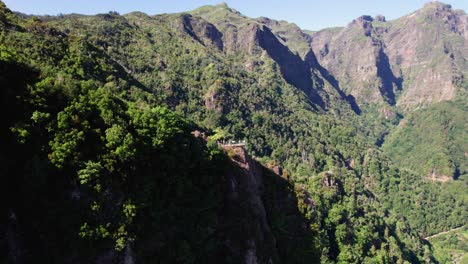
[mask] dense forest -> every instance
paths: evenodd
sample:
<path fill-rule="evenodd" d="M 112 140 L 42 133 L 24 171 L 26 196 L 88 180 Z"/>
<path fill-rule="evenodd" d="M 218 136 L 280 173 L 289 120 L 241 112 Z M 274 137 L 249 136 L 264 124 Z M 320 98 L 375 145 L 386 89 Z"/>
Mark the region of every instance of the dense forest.
<path fill-rule="evenodd" d="M 408 109 L 386 100 L 371 104 L 341 88 L 336 78 L 321 65 L 309 42 L 314 38 L 293 25 L 264 18 L 250 19 L 225 5 L 203 7 L 187 13 L 150 16 L 137 12 L 121 15 L 115 12 L 93 16 L 76 15 L 32 16 L 12 12 L 0 1 L 0 174 L 2 178 L 0 212 L 0 262 L 13 263 L 47 262 L 52 263 L 426 263 L 445 263 L 450 257 L 423 237 L 465 225 L 468 216 L 466 191 L 467 185 L 466 84 L 461 77 L 455 83 L 458 98 Z M 218 141 L 246 140 L 244 147 L 220 146 Z"/>

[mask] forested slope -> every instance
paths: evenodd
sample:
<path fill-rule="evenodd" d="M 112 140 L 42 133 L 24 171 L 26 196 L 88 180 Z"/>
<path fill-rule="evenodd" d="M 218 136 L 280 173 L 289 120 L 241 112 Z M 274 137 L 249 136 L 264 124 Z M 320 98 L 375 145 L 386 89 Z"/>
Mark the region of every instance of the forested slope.
<path fill-rule="evenodd" d="M 360 118 L 354 100 L 339 90 L 314 58 L 312 50 L 300 44 L 309 38 L 300 32 L 292 33 L 291 47 L 280 37 L 282 28 L 292 26 L 267 20 L 251 20 L 224 6 L 207 7 L 188 14 L 150 16 L 135 12 L 123 16 L 113 13 L 90 16 L 33 17 L 12 13 L 2 4 L 0 18 L 1 146 L 0 169 L 3 179 L 0 230 L 4 235 L 0 242 L 4 262 L 23 263 L 36 259 L 62 263 L 119 262 L 129 259 L 139 262 L 204 263 L 208 262 L 291 263 L 323 262 L 358 263 L 432 262 L 431 246 L 419 236 L 458 225 L 466 219 L 465 200 L 457 200 L 459 190 L 447 192 L 411 172 L 401 170 L 351 122 Z M 222 149 L 216 143 L 217 139 L 246 139 L 246 149 Z M 205 12 L 226 12 L 235 24 L 217 24 L 216 16 L 207 16 Z M 432 198 L 425 207 L 420 206 L 420 197 L 412 194 L 415 185 Z"/>

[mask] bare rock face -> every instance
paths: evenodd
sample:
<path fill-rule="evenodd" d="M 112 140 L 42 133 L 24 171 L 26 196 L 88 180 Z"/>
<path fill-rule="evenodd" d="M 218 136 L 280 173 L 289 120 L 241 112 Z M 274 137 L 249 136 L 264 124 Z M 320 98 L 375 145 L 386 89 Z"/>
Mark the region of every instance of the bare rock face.
<path fill-rule="evenodd" d="M 412 108 L 419 105 L 453 99 L 459 88 L 455 80 L 461 76 L 466 76 L 468 69 L 466 62 L 468 56 L 467 39 L 463 31 L 467 24 L 467 14 L 453 11 L 450 6 L 438 3 L 429 3 L 422 9 L 406 17 L 401 18 L 384 38 L 387 45 L 386 52 L 395 69 L 401 71 L 404 82 L 402 94 L 397 104 L 404 108 Z"/>
<path fill-rule="evenodd" d="M 288 182 L 283 178 L 251 158 L 242 147 L 225 146 L 225 150 L 232 155 L 231 162 L 240 170 L 230 170 L 225 180 L 225 204 L 220 222 L 226 224 L 235 221 L 236 229 L 226 233 L 225 239 L 226 255 L 239 259 L 239 263 L 298 263 L 291 260 L 291 256 L 284 255 L 283 242 L 295 249 L 305 246 L 301 239 L 308 234 L 306 221 L 298 210 L 296 196 Z M 287 222 L 284 228 L 288 235 L 282 236 L 274 232 L 271 223 L 275 221 L 272 216 L 282 215 Z"/>
<path fill-rule="evenodd" d="M 253 71 L 258 65 L 263 65 L 266 60 L 273 60 L 279 68 L 285 82 L 301 90 L 308 95 L 312 102 L 321 107 L 324 107 L 326 103 L 323 99 L 328 96 L 319 94 L 320 87 L 314 84 L 314 79 L 321 79 L 311 68 L 312 66 L 306 59 L 307 54 L 311 53 L 310 42 L 310 37 L 294 24 L 288 23 L 284 21 L 277 21 L 266 18 L 251 19 L 230 8 L 225 5 L 204 7 L 191 12 L 194 17 L 198 16 L 203 19 L 216 26 L 222 33 L 222 39 L 224 47 L 224 52 L 228 55 L 244 56 L 245 60 L 245 68 L 249 71 Z"/>
<path fill-rule="evenodd" d="M 339 88 L 347 94 L 351 94 L 360 103 L 364 102 L 369 103 L 379 103 L 385 101 L 378 88 L 382 83 L 378 76 L 379 55 L 382 45 L 378 40 L 372 37 L 373 26 L 371 22 L 373 18 L 365 16 L 355 20 L 346 28 L 320 31 L 312 35 L 311 47 L 317 56 L 318 63 L 328 70 L 328 72 L 336 78 Z"/>
<path fill-rule="evenodd" d="M 375 21 L 380 22 L 386 22 L 386 20 L 385 16 L 381 15 L 377 15 L 374 19 Z"/>
<path fill-rule="evenodd" d="M 259 46 L 265 50 L 268 54 L 280 67 L 281 73 L 286 81 L 302 90 L 312 98 L 315 98 L 318 102 L 320 99 L 313 89 L 312 82 L 312 77 L 310 69 L 307 64 L 303 61 L 299 55 L 295 54 L 286 46 L 281 43 L 268 27 L 263 26 L 261 32 L 258 36 L 258 40 Z"/>
<path fill-rule="evenodd" d="M 182 30 L 191 36 L 203 45 L 213 46 L 219 49 L 219 50 L 223 50 L 222 34 L 218 30 L 214 25 L 207 22 L 202 19 L 194 17 L 189 14 L 183 14 L 177 22 L 177 26 Z"/>
<path fill-rule="evenodd" d="M 228 208 L 235 209 L 237 203 L 243 200 L 245 207 L 248 211 L 251 217 L 250 222 L 257 222 L 249 228 L 253 228 L 251 237 L 246 237 L 240 241 L 236 241 L 231 238 L 227 239 L 232 249 L 244 255 L 245 263 L 260 263 L 262 258 L 267 261 L 261 263 L 271 263 L 278 260 L 278 256 L 274 249 L 275 247 L 275 240 L 272 232 L 269 226 L 265 206 L 262 200 L 265 186 L 264 186 L 262 170 L 260 166 L 250 158 L 242 147 L 235 147 L 231 149 L 236 153 L 236 157 L 232 160 L 242 169 L 241 173 L 230 175 L 232 183 L 227 190 L 228 197 L 234 198 L 227 204 Z M 270 248 L 272 251 L 269 257 L 262 256 L 262 252 L 266 248 Z"/>
<path fill-rule="evenodd" d="M 311 37 L 303 31 L 295 24 L 284 21 L 279 21 L 273 20 L 265 17 L 261 17 L 256 20 L 257 22 L 269 28 L 269 29 L 283 45 L 287 46 L 292 52 L 298 55 L 304 60 L 306 56 L 310 51 L 310 45 Z"/>
<path fill-rule="evenodd" d="M 371 35 L 373 27 L 372 25 L 373 19 L 371 16 L 364 15 L 352 21 L 349 26 L 353 27 L 354 25 L 363 29 L 364 35 L 369 37 Z"/>
<path fill-rule="evenodd" d="M 364 15 L 355 19 L 344 28 L 332 28 L 313 33 L 307 33 L 293 24 L 262 17 L 255 19 L 246 17 L 224 4 L 220 5 L 203 7 L 181 16 L 180 27 L 202 45 L 215 46 L 229 56 L 234 55 L 245 59 L 244 66 L 247 71 L 256 71 L 268 60 L 273 60 L 279 68 L 285 82 L 305 92 L 315 105 L 327 109 L 332 100 L 345 100 L 355 112 L 359 114 L 361 105 L 394 105 L 403 110 L 410 110 L 422 105 L 453 99 L 459 90 L 467 90 L 465 79 L 468 72 L 468 17 L 463 11 L 453 10 L 451 6 L 436 2 L 431 2 L 412 14 L 389 22 L 381 14 L 374 17 Z M 205 96 L 205 104 L 207 108 L 219 110 L 219 94 L 214 92 Z"/>
<path fill-rule="evenodd" d="M 378 104 L 383 103 L 399 106 L 403 109 L 412 109 L 418 106 L 453 99 L 459 90 L 467 90 L 462 81 L 468 73 L 468 64 L 466 60 L 468 53 L 467 37 L 468 19 L 466 14 L 462 11 L 452 9 L 450 5 L 435 2 L 431 2 L 418 11 L 394 21 L 387 22 L 383 16 L 361 16 L 350 23 L 347 27 L 339 29 L 328 29 L 312 34 L 311 46 L 317 56 L 318 62 L 332 74 L 339 81 L 339 86 L 345 93 L 353 95 L 359 104 Z"/>
<path fill-rule="evenodd" d="M 219 5 L 202 7 L 191 12 L 191 15 L 214 25 L 222 34 L 222 39 L 224 51 L 229 55 L 233 55 L 240 50 L 248 53 L 246 54 L 258 54 L 259 50 L 256 44 L 256 36 L 259 30 L 258 25 L 251 19 L 244 16 L 236 10 L 230 8 L 227 4 L 224 3 Z"/>
<path fill-rule="evenodd" d="M 238 32 L 236 47 L 238 47 L 237 51 L 238 50 L 247 52 L 247 54 L 252 55 L 261 55 L 261 50 L 259 46 L 259 37 L 261 34 L 261 30 L 258 24 L 252 23 L 248 23 L 246 27 L 240 29 Z"/>

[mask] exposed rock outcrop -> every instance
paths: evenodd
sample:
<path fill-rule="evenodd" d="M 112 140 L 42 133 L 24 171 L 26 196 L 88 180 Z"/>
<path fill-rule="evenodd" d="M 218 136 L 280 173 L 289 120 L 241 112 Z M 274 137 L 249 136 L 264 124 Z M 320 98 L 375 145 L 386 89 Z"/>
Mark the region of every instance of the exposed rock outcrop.
<path fill-rule="evenodd" d="M 204 45 L 208 45 L 213 46 L 219 49 L 219 50 L 223 50 L 222 33 L 218 31 L 218 29 L 213 25 L 201 19 L 196 18 L 189 14 L 181 15 L 177 26 L 182 30 L 191 36 L 197 41 Z"/>
<path fill-rule="evenodd" d="M 289 182 L 272 171 L 261 165 L 250 157 L 242 147 L 225 146 L 226 151 L 231 154 L 233 164 L 240 170 L 234 170 L 227 173 L 225 188 L 225 205 L 222 214 L 222 223 L 236 223 L 237 227 L 227 232 L 225 238 L 227 254 L 243 260 L 243 263 L 284 263 L 291 259 L 285 259 L 285 249 L 281 246 L 292 243 L 296 249 L 306 246 L 301 241 L 308 236 L 307 223 L 298 210 L 296 196 Z M 288 220 L 282 233 L 287 232 L 289 236 L 285 236 L 277 232 L 271 224 L 276 221 L 275 217 L 283 217 Z"/>
<path fill-rule="evenodd" d="M 383 16 L 361 16 L 350 23 L 347 27 L 339 29 L 326 29 L 312 34 L 312 41 L 311 45 L 317 57 L 319 63 L 333 75 L 339 83 L 340 89 L 346 93 L 354 96 L 359 104 L 367 104 L 386 103 L 392 105 L 396 104 L 403 109 L 412 109 L 420 105 L 425 105 L 441 101 L 453 99 L 460 88 L 466 90 L 461 81 L 468 72 L 468 64 L 465 60 L 468 56 L 467 34 L 468 18 L 464 11 L 458 10 L 453 10 L 450 5 L 434 2 L 427 4 L 421 9 L 409 15 L 396 20 L 387 22 Z"/>

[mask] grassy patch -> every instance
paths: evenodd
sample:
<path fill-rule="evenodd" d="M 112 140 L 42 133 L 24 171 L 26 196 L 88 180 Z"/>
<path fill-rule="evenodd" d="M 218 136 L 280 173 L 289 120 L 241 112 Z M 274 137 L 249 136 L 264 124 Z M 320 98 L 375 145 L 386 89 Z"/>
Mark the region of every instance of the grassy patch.
<path fill-rule="evenodd" d="M 434 248 L 434 254 L 437 260 L 441 263 L 468 263 L 468 229 L 466 226 L 462 229 L 457 230 L 429 239 L 430 242 Z"/>

